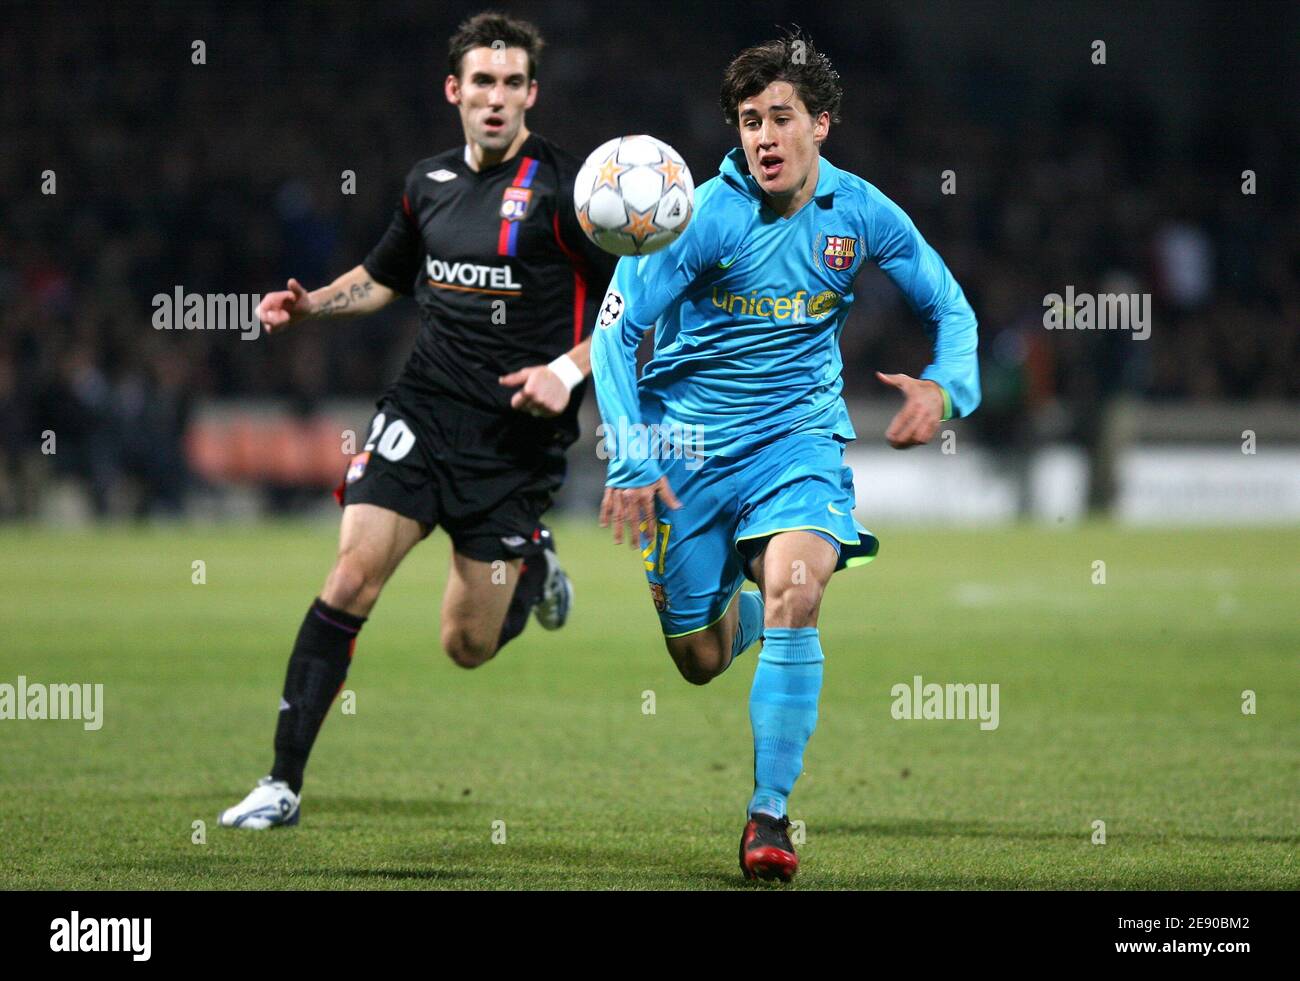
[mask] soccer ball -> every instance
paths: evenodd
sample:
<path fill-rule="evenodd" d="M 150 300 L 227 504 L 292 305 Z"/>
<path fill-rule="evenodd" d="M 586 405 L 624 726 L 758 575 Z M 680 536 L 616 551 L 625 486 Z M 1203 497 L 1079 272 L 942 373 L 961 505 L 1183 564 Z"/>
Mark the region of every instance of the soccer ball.
<path fill-rule="evenodd" d="M 693 211 L 694 182 L 683 158 L 668 144 L 647 135 L 631 135 L 608 140 L 590 154 L 577 175 L 574 190 L 574 206 L 580 224 L 587 236 L 603 250 L 621 256 L 650 254 L 668 246 L 685 230 Z"/>

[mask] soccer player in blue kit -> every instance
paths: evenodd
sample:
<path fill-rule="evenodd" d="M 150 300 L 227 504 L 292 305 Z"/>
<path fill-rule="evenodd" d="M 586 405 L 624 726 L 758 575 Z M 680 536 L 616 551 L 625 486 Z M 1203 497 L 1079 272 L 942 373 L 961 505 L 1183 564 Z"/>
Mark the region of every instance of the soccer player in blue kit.
<path fill-rule="evenodd" d="M 842 100 L 838 73 L 809 40 L 794 35 L 744 50 L 725 72 L 720 102 L 727 122 L 738 127 L 741 146 L 725 156 L 718 175 L 698 188 L 693 220 L 679 239 L 658 254 L 620 260 L 593 333 L 592 363 L 609 461 L 600 520 L 621 543 L 626 522 L 631 544 L 639 544 L 669 653 L 688 682 L 706 684 L 756 641 L 762 639 L 749 700 L 755 759 L 754 786 L 738 855 L 745 878 L 789 880 L 799 865 L 788 831 L 787 805 L 817 719 L 824 659 L 817 626 L 823 592 L 834 571 L 870 560 L 879 544 L 855 519 L 853 473 L 843 462 L 844 447 L 856 437 L 841 393 L 843 367 L 838 341 L 853 299 L 853 282 L 866 261 L 874 262 L 893 280 L 934 334 L 934 358 L 919 377 L 876 373 L 905 399 L 885 436 L 899 450 L 928 442 L 945 419 L 970 414 L 980 401 L 976 317 L 951 273 L 901 209 L 865 180 L 834 166 L 819 154 Z M 635 354 L 643 333 L 654 327 L 654 353 L 638 381 Z M 759 591 L 741 591 L 747 577 Z"/>

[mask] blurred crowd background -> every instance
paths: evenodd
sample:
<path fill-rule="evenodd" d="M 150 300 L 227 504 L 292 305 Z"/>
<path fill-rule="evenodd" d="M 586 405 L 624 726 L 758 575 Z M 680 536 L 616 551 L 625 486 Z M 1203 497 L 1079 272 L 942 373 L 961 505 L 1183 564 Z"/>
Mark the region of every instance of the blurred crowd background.
<path fill-rule="evenodd" d="M 735 141 L 716 104 L 720 76 L 731 54 L 796 23 L 834 60 L 845 86 L 843 117 L 823 150 L 828 158 L 868 179 L 903 206 L 953 270 L 980 318 L 985 400 L 972 434 L 991 445 L 1024 445 L 1050 415 L 1064 440 L 1096 442 L 1096 407 L 1115 396 L 1170 403 L 1294 399 L 1300 395 L 1300 56 L 1300 16 L 1294 3 L 754 3 L 714 8 L 676 0 L 639 5 L 564 1 L 494 6 L 537 22 L 547 39 L 530 126 L 581 156 L 613 134 L 648 131 L 675 145 L 702 183 Z M 382 2 L 5 5 L 0 70 L 0 516 L 32 514 L 46 480 L 70 479 L 85 489 L 95 513 L 180 514 L 196 482 L 185 436 L 200 405 L 274 398 L 305 419 L 327 398 L 374 399 L 403 364 L 419 324 L 414 304 L 400 303 L 370 319 L 309 326 L 255 342 L 231 332 L 153 330 L 151 297 L 160 292 L 265 293 L 294 276 L 313 289 L 359 262 L 383 231 L 411 163 L 462 141 L 457 116 L 442 97 L 448 35 L 479 4 Z M 887 280 L 873 269 L 859 279 L 858 302 L 844 335 L 846 395 L 886 403 L 874 370 L 919 372 L 928 360 L 928 337 Z M 1044 296 L 1076 291 L 1152 293 L 1151 337 L 1044 330 Z M 356 194 L 341 194 L 341 171 L 356 172 Z M 40 452 L 45 432 L 57 434 L 57 453 Z M 1094 39 L 1106 42 L 1106 64 L 1094 64 Z M 206 64 L 191 63 L 195 40 L 204 42 Z M 955 174 L 956 194 L 940 193 L 947 170 Z M 44 172 L 54 172 L 56 194 L 42 194 Z M 1243 193 L 1244 170 L 1254 173 L 1254 194 Z"/>

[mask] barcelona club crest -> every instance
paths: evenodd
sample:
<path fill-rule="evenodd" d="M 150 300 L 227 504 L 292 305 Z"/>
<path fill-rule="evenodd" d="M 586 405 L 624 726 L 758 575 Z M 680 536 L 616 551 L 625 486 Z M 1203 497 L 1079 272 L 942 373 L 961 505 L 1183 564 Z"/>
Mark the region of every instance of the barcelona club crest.
<path fill-rule="evenodd" d="M 532 194 L 532 188 L 512 187 L 506 188 L 503 196 L 500 214 L 503 219 L 511 221 L 519 221 L 524 219 L 528 212 Z"/>
<path fill-rule="evenodd" d="M 668 608 L 668 601 L 665 590 L 663 585 L 659 583 L 650 583 L 650 590 L 656 610 L 661 613 L 665 612 Z"/>
<path fill-rule="evenodd" d="M 856 258 L 856 239 L 851 237 L 827 236 L 825 247 L 822 254 L 824 262 L 828 269 L 839 271 L 850 269 Z"/>

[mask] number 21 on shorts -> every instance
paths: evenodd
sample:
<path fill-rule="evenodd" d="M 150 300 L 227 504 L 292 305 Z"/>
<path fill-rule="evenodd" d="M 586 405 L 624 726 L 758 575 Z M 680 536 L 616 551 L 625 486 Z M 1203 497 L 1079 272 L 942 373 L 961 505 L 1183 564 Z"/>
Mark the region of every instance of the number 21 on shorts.
<path fill-rule="evenodd" d="M 650 537 L 649 543 L 643 547 L 641 553 L 646 571 L 656 571 L 661 576 L 664 572 L 664 566 L 671 525 L 656 520 L 654 533 Z M 648 522 L 642 521 L 639 529 L 643 536 L 646 535 Z M 657 553 L 657 558 L 651 558 Z"/>

